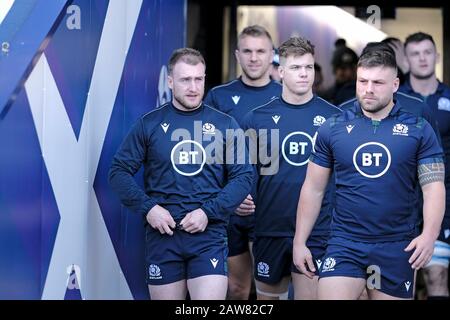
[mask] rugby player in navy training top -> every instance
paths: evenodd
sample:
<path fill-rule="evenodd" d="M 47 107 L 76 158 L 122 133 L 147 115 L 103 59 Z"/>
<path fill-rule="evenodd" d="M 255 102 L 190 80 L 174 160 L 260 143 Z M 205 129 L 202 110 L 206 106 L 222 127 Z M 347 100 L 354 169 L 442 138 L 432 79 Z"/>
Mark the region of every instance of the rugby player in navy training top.
<path fill-rule="evenodd" d="M 438 236 L 445 208 L 444 168 L 442 149 L 434 132 L 429 123 L 421 117 L 403 111 L 399 101 L 393 102 L 393 94 L 399 87 L 395 55 L 385 50 L 369 50 L 359 58 L 357 72 L 357 92 L 358 104 L 338 116 L 331 117 L 318 131 L 315 147 L 311 156 L 304 185 L 301 192 L 297 216 L 297 226 L 294 242 L 294 263 L 303 273 L 312 277 L 315 269 L 306 241 L 317 218 L 325 189 L 333 169 L 336 179 L 336 202 L 326 254 L 320 269 L 318 292 L 319 299 L 357 299 L 367 285 L 370 299 L 413 299 L 414 270 L 421 268 L 430 261 L 433 251 L 434 242 Z M 423 190 L 423 231 L 419 233 L 418 226 L 420 220 L 414 207 L 415 189 L 418 182 Z"/>
<path fill-rule="evenodd" d="M 188 48 L 174 50 L 168 64 L 168 83 L 173 95 L 172 101 L 142 116 L 134 125 L 114 157 L 109 175 L 111 187 L 115 190 L 126 207 L 145 217 L 146 223 L 145 247 L 146 275 L 151 299 L 185 299 L 188 289 L 191 299 L 225 299 L 227 288 L 227 270 L 226 266 L 227 252 L 226 228 L 230 213 L 241 203 L 251 190 L 254 172 L 252 165 L 236 163 L 241 147 L 234 142 L 235 136 L 226 134 L 240 128 L 233 118 L 202 103 L 205 78 L 205 61 L 198 51 Z M 142 165 L 144 169 L 144 191 L 139 187 L 133 177 Z"/>
<path fill-rule="evenodd" d="M 242 75 L 237 79 L 211 89 L 205 98 L 204 103 L 232 116 L 241 124 L 245 114 L 257 106 L 261 105 L 281 94 L 281 84 L 269 78 L 274 54 L 272 39 L 268 31 L 259 25 L 254 25 L 244 28 L 238 37 L 237 48 L 235 52 L 236 59 L 242 70 Z M 254 227 L 255 195 L 253 189 L 253 196 L 250 194 L 231 216 L 228 229 L 229 254 L 228 259 L 229 283 L 228 298 L 232 300 L 245 300 L 249 298 L 253 276 L 252 246 L 254 239 Z"/>
<path fill-rule="evenodd" d="M 449 295 L 448 282 L 448 269 L 450 258 L 450 88 L 446 85 L 438 80 L 436 76 L 435 68 L 439 58 L 434 41 L 431 35 L 421 32 L 417 32 L 407 37 L 405 43 L 405 48 L 406 58 L 410 66 L 409 79 L 398 89 L 406 94 L 412 95 L 423 100 L 429 107 L 437 122 L 441 137 L 446 161 L 445 160 L 446 174 L 445 178 L 446 194 L 446 205 L 445 214 L 438 239 L 435 243 L 433 256 L 430 262 L 423 269 L 428 299 L 448 299 Z"/>
<path fill-rule="evenodd" d="M 292 243 L 294 234 L 296 211 L 299 194 L 306 172 L 306 167 L 313 145 L 313 140 L 318 128 L 332 115 L 341 112 L 338 108 L 313 94 L 312 89 L 314 78 L 314 46 L 307 40 L 295 37 L 289 39 L 279 47 L 280 63 L 279 70 L 283 88 L 281 96 L 249 112 L 244 119 L 243 130 L 255 129 L 255 141 L 250 146 L 258 146 L 259 150 L 257 166 L 258 170 L 254 249 L 256 286 L 258 299 L 286 299 L 288 295 L 288 285 L 292 275 L 295 299 L 312 299 L 316 298 L 316 289 L 317 279 L 311 280 L 293 268 Z M 322 210 L 322 214 L 308 243 L 314 248 L 313 256 L 319 265 L 323 255 L 328 235 L 331 210 L 331 204 L 325 200 Z"/>
<path fill-rule="evenodd" d="M 417 116 L 422 117 L 429 122 L 436 134 L 440 144 L 442 146 L 441 136 L 439 130 L 436 119 L 428 105 L 421 99 L 415 96 L 400 91 L 401 87 L 394 93 L 393 98 L 394 102 L 398 101 L 403 111 L 411 113 Z M 366 45 L 361 54 L 361 55 L 365 53 L 369 50 L 382 50 L 391 51 L 396 57 L 398 65 L 398 55 L 397 57 L 398 52 L 393 49 L 391 45 L 383 41 L 384 42 L 371 42 Z M 422 211 L 421 207 L 423 206 L 421 189 L 419 185 L 416 185 L 417 193 L 415 208 L 421 215 Z M 358 104 L 358 99 L 355 97 L 338 106 L 343 110 L 354 108 L 354 104 Z M 367 298 L 367 294 L 366 290 L 361 298 Z M 398 77 L 400 72 L 398 67 Z"/>

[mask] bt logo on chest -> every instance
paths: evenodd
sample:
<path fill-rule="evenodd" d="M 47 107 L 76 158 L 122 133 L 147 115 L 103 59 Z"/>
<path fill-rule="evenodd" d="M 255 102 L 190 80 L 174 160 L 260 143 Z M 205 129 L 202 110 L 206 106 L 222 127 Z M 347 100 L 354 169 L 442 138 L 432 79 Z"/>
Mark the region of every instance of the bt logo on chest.
<path fill-rule="evenodd" d="M 380 143 L 376 142 L 367 142 L 357 147 L 353 154 L 353 163 L 357 171 L 363 176 L 367 178 L 378 178 L 384 175 L 389 169 L 391 162 L 391 154 L 388 148 L 384 145 Z"/>

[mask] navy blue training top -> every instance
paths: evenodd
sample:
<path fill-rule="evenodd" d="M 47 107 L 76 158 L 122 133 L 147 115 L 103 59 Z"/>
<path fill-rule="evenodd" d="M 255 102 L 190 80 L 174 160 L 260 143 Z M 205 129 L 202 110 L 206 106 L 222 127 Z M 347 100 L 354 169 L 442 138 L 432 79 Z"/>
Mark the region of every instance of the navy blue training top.
<path fill-rule="evenodd" d="M 270 100 L 279 96 L 281 93 L 282 86 L 279 82 L 272 80 L 265 86 L 258 87 L 246 85 L 241 78 L 239 78 L 222 85 L 217 86 L 211 89 L 204 100 L 204 103 L 230 115 L 235 118 L 238 123 L 242 125 L 242 120 L 247 113 L 256 107 L 264 104 Z"/>
<path fill-rule="evenodd" d="M 409 112 L 417 116 L 422 117 L 431 125 L 436 134 L 441 144 L 441 138 L 438 127 L 437 120 L 430 107 L 419 98 L 410 94 L 401 91 L 401 87 L 394 95 L 394 99 L 398 101 L 402 107 L 404 111 Z M 357 98 L 353 98 L 339 105 L 342 110 L 345 110 L 353 107 L 356 102 L 357 104 Z"/>
<path fill-rule="evenodd" d="M 240 146 L 244 150 L 238 150 L 237 145 L 230 140 L 235 138 L 226 134 L 227 130 L 233 133 L 235 129 L 240 129 L 236 121 L 231 117 L 203 104 L 197 110 L 186 112 L 175 108 L 172 103 L 168 103 L 144 115 L 133 126 L 114 157 L 109 174 L 111 187 L 117 192 L 123 204 L 133 211 L 145 215 L 156 203 L 168 210 L 177 223 L 190 211 L 202 208 L 209 218 L 208 229 L 215 228 L 224 233 L 230 214 L 240 204 L 250 191 L 254 178 L 254 171 L 251 165 L 235 161 L 224 161 L 229 154 L 235 160 L 239 153 L 245 153 L 245 144 Z M 133 177 L 142 165 L 144 166 L 144 191 L 137 185 Z"/>
<path fill-rule="evenodd" d="M 314 95 L 312 99 L 306 103 L 299 105 L 290 104 L 279 97 L 249 112 L 244 119 L 243 129 L 256 129 L 259 151 L 257 166 L 258 170 L 257 195 L 255 217 L 255 235 L 260 236 L 282 237 L 294 236 L 295 230 L 297 207 L 301 188 L 305 179 L 308 160 L 313 146 L 313 141 L 318 128 L 332 115 L 341 111 L 321 98 Z M 324 198 L 320 217 L 313 230 L 314 235 L 327 235 L 329 231 L 329 226 L 332 210 L 330 200 L 330 191 Z M 264 155 L 274 155 L 273 159 L 265 159 Z"/>
<path fill-rule="evenodd" d="M 409 240 L 417 235 L 419 219 L 415 205 L 415 189 L 418 183 L 417 172 L 419 164 L 443 161 L 442 149 L 430 124 L 422 118 L 405 111 L 398 100 L 388 116 L 380 121 L 371 120 L 362 113 L 360 105 L 356 102 L 352 108 L 343 111 L 341 115 L 331 117 L 318 131 L 315 147 L 310 160 L 318 165 L 328 168 L 333 168 L 336 181 L 336 204 L 331 227 L 331 236 L 339 236 L 358 241 L 371 242 Z"/>

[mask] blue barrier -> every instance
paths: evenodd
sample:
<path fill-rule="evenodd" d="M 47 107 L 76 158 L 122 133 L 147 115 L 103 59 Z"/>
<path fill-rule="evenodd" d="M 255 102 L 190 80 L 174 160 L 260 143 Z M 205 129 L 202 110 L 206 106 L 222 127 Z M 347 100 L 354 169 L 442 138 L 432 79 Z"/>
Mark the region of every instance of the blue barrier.
<path fill-rule="evenodd" d="M 144 231 L 142 218 L 122 207 L 107 183 L 107 174 L 112 157 L 133 122 L 140 116 L 171 97 L 164 80 L 167 60 L 174 49 L 185 45 L 186 0 L 91 0 L 53 1 L 39 0 L 29 7 L 13 37 L 11 50 L 0 59 L 0 101 L 4 101 L 0 124 L 0 299 L 148 299 L 143 260 Z M 39 7 L 48 32 L 39 26 L 32 27 Z M 1 26 L 12 19 L 17 11 L 14 4 Z M 28 39 L 20 50 L 16 49 L 14 42 Z M 17 75 L 16 83 L 11 79 L 11 74 Z M 55 2 L 60 4 L 59 11 L 54 7 Z M 45 34 L 39 42 L 38 37 Z"/>

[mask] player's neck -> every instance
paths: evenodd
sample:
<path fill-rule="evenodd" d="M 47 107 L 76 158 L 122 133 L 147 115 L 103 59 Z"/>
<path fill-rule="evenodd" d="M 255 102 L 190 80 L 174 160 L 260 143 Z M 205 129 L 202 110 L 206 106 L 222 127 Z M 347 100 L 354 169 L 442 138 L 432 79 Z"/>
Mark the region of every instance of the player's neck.
<path fill-rule="evenodd" d="M 378 111 L 373 113 L 366 111 L 362 108 L 362 111 L 365 116 L 373 120 L 375 120 L 379 121 L 384 119 L 389 115 L 392 110 L 394 106 L 394 103 L 392 99 L 387 106 L 386 106 L 382 109 Z"/>
<path fill-rule="evenodd" d="M 266 85 L 271 81 L 270 78 L 269 74 L 267 73 L 262 77 L 258 79 L 251 79 L 244 74 L 242 74 L 241 78 L 243 83 L 246 85 L 254 87 L 262 87 Z"/>
<path fill-rule="evenodd" d="M 283 100 L 290 104 L 296 105 L 300 105 L 304 104 L 308 102 L 313 98 L 313 94 L 312 90 L 310 90 L 304 94 L 301 95 L 295 94 L 287 90 L 283 90 L 282 95 Z"/>
<path fill-rule="evenodd" d="M 439 83 L 437 79 L 435 74 L 434 74 L 430 77 L 426 79 L 421 79 L 416 77 L 411 74 L 410 77 L 410 83 L 413 90 L 418 93 L 425 97 L 435 93 L 438 87 Z"/>

